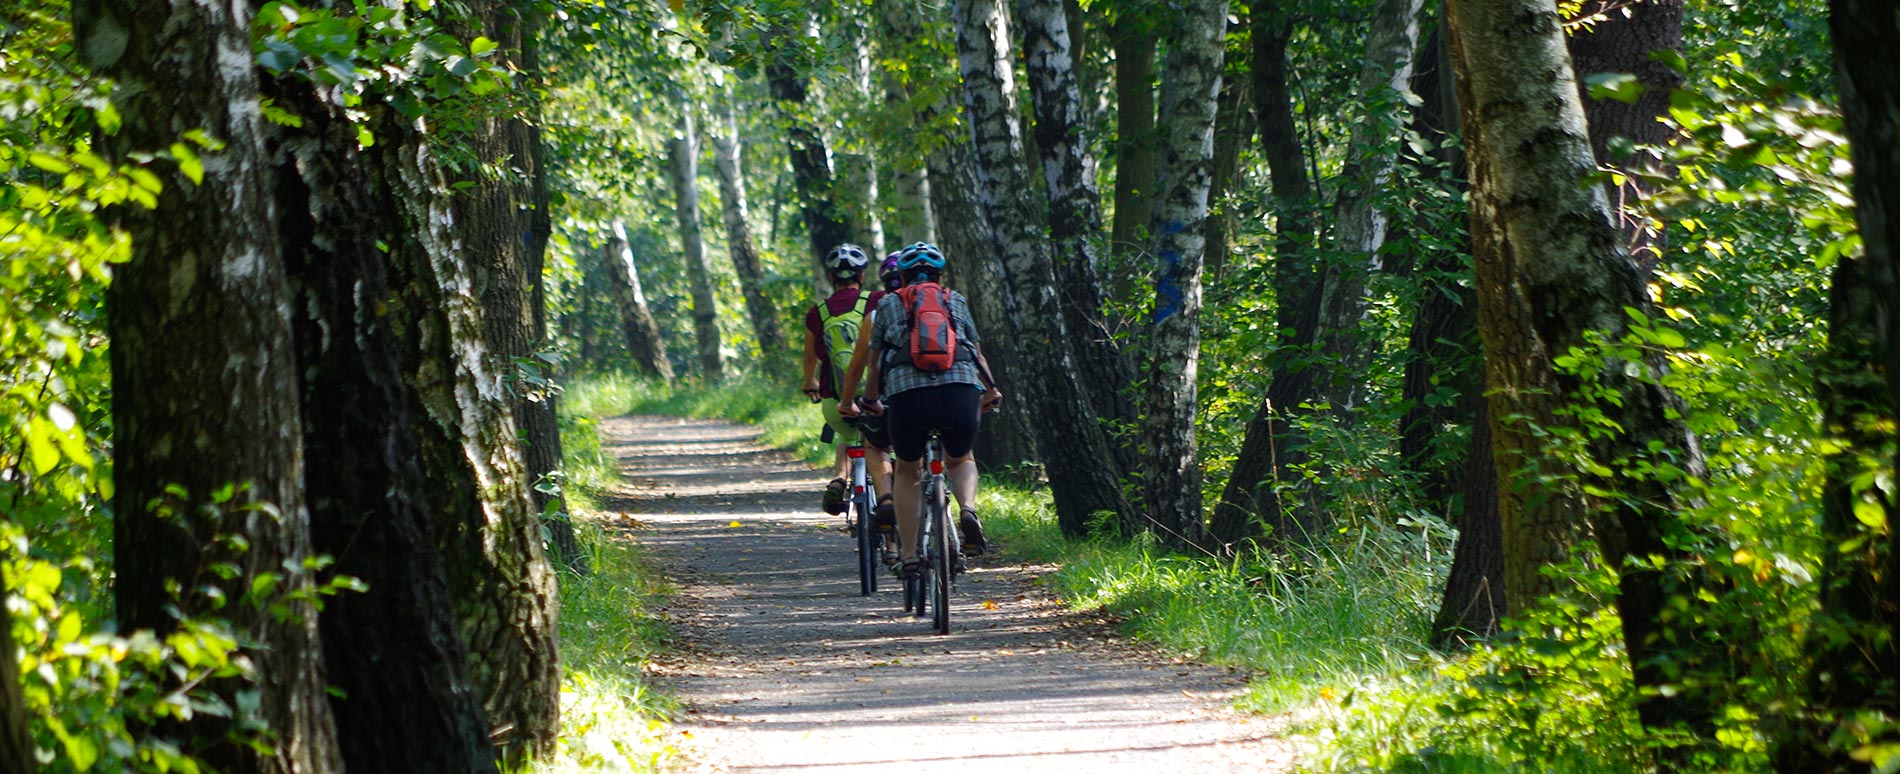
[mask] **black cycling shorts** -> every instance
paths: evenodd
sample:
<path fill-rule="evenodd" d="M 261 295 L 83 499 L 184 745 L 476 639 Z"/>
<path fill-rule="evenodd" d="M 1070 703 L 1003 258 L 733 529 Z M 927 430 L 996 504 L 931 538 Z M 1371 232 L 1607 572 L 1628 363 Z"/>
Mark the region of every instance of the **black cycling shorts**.
<path fill-rule="evenodd" d="M 938 430 L 948 459 L 970 454 L 980 423 L 979 411 L 982 389 L 974 385 L 958 383 L 912 389 L 887 397 L 887 424 L 896 455 L 901 461 L 914 462 L 923 458 L 931 429 Z"/>
<path fill-rule="evenodd" d="M 861 435 L 866 444 L 874 448 L 888 452 L 891 448 L 891 438 L 887 419 L 873 424 L 874 429 L 867 429 L 861 430 Z"/>

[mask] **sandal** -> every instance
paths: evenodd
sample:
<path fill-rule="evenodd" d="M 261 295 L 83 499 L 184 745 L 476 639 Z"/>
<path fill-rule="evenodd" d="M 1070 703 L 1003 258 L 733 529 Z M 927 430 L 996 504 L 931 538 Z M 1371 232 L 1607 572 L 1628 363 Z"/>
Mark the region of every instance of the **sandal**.
<path fill-rule="evenodd" d="M 826 486 L 823 496 L 822 507 L 825 512 L 832 515 L 842 514 L 847 508 L 846 496 L 847 484 L 842 478 L 834 478 Z"/>

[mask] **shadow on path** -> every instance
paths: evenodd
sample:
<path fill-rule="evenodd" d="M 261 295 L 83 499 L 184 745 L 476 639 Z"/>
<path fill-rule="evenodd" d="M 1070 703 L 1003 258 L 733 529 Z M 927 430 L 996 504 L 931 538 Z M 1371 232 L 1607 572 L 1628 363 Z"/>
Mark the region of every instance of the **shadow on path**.
<path fill-rule="evenodd" d="M 901 595 L 888 577 L 873 597 L 859 596 L 853 545 L 840 520 L 816 509 L 825 474 L 757 443 L 755 431 L 723 421 L 623 416 L 601 423 L 609 452 L 618 455 L 627 486 L 605 506 L 635 521 L 634 537 L 679 589 L 667 614 L 693 651 L 686 661 L 661 668 L 689 713 L 677 730 L 696 771 L 994 771 L 1029 772 L 1286 771 L 1293 757 L 1274 720 L 1237 715 L 1224 707 L 1244 680 L 1238 675 L 1139 652 L 1034 588 L 1034 570 L 985 556 L 959 581 L 952 607 L 952 633 L 942 637 L 901 611 Z"/>

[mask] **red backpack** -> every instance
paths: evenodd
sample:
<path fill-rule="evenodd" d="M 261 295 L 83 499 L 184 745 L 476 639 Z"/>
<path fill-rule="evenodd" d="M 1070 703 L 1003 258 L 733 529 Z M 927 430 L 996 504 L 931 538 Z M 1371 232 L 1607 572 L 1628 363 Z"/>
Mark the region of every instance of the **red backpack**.
<path fill-rule="evenodd" d="M 948 371 L 959 358 L 969 359 L 969 355 L 959 352 L 953 317 L 950 310 L 950 295 L 948 290 L 934 282 L 925 282 L 904 287 L 896 292 L 908 312 L 909 361 L 915 368 L 925 371 Z"/>

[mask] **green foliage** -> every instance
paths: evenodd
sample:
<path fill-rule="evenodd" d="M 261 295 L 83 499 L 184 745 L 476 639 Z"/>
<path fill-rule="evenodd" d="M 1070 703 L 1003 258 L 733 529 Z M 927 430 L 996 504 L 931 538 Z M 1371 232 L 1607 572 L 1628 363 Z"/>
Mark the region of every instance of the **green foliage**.
<path fill-rule="evenodd" d="M 1617 618 L 1605 610 L 1615 591 L 1615 576 L 1600 565 L 1575 564 L 1558 570 L 1580 582 L 1575 596 L 1550 600 L 1518 621 L 1512 636 L 1457 656 L 1422 655 L 1412 668 L 1373 679 L 1327 698 L 1302 725 L 1316 751 L 1303 765 L 1313 772 L 1374 771 L 1415 772 L 1647 772 L 1647 751 L 1635 741 L 1641 738 L 1631 703 L 1633 691 Z"/>

